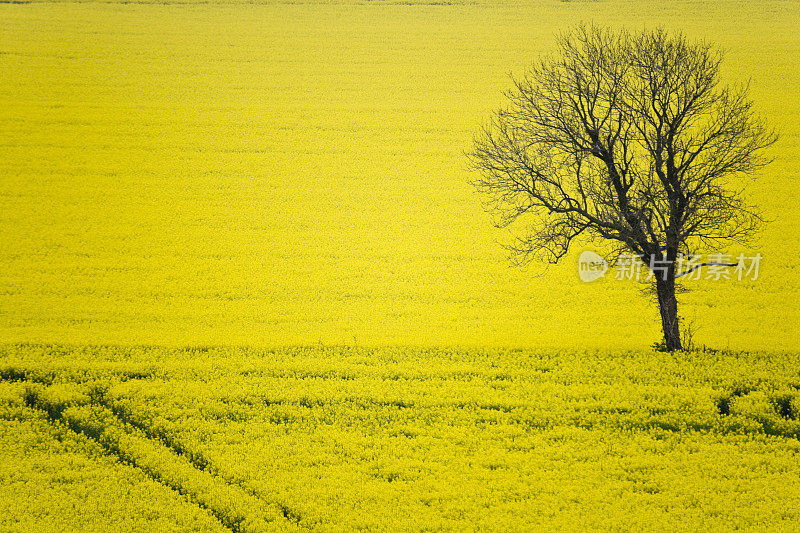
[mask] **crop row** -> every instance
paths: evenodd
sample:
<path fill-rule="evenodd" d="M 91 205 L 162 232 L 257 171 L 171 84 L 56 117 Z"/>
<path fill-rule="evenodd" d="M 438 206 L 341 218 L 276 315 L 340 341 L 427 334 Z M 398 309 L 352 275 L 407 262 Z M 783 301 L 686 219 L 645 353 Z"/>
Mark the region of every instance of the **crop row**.
<path fill-rule="evenodd" d="M 105 405 L 107 401 L 107 388 L 102 384 L 91 384 L 87 387 L 67 383 L 46 387 L 34 382 L 27 382 L 20 396 L 25 407 L 44 411 L 52 422 L 64 424 L 71 430 L 89 437 L 118 459 L 139 469 L 155 480 L 181 494 L 204 509 L 208 509 L 223 525 L 235 532 L 286 531 L 295 529 L 296 525 L 287 520 L 286 511 L 279 506 L 268 502 L 242 487 L 224 479 L 208 464 L 185 450 L 153 438 L 152 434 L 122 419 Z"/>

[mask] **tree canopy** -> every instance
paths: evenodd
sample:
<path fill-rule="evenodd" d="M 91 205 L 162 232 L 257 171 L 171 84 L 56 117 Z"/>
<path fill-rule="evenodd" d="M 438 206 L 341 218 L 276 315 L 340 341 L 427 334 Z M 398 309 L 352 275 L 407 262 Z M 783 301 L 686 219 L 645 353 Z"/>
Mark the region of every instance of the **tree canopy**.
<path fill-rule="evenodd" d="M 679 254 L 694 254 L 698 249 L 715 250 L 730 242 L 746 243 L 763 220 L 743 195 L 749 176 L 769 162 L 763 150 L 777 140 L 773 131 L 756 115 L 746 85 L 728 86 L 721 82 L 722 53 L 706 42 L 693 42 L 681 34 L 671 34 L 661 29 L 633 33 L 583 25 L 558 37 L 557 53 L 538 59 L 506 94 L 506 104 L 476 138 L 469 158 L 480 175 L 474 185 L 487 194 L 491 209 L 499 215 L 498 226 L 524 222 L 524 231 L 511 247 L 521 260 L 538 259 L 557 263 L 575 239 L 610 242 L 613 251 L 629 250 L 649 266 L 658 261 L 673 265 L 663 274 L 665 297 L 674 299 L 675 262 Z M 671 346 L 680 347 L 680 339 L 666 339 Z M 677 332 L 677 310 L 671 319 Z"/>

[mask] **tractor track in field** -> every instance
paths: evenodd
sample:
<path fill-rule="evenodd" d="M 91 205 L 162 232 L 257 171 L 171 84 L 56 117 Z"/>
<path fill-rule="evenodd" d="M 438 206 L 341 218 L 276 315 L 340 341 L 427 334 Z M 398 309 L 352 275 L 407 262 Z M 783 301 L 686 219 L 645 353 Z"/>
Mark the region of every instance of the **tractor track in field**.
<path fill-rule="evenodd" d="M 87 422 L 79 417 L 65 415 L 65 410 L 73 404 L 62 404 L 45 399 L 30 386 L 46 387 L 52 384 L 51 380 L 40 377 L 33 377 L 23 371 L 3 369 L 0 373 L 0 381 L 25 383 L 28 387 L 23 394 L 23 405 L 44 414 L 51 424 L 62 424 L 74 433 L 83 435 L 95 443 L 108 455 L 139 470 L 150 479 L 170 489 L 216 518 L 221 525 L 235 533 L 245 533 L 262 530 L 245 524 L 245 517 L 232 517 L 230 513 L 216 505 L 207 498 L 171 479 L 157 468 L 143 463 L 117 443 L 104 435 L 104 428 Z M 112 419 L 113 423 L 140 433 L 148 444 L 186 462 L 200 475 L 206 476 L 211 481 L 243 493 L 268 507 L 276 510 L 283 527 L 273 523 L 270 529 L 293 530 L 302 530 L 300 515 L 282 503 L 271 501 L 255 490 L 225 474 L 202 455 L 191 451 L 174 436 L 154 428 L 135 417 L 127 410 L 106 397 L 102 396 L 81 404 L 105 410 Z"/>
<path fill-rule="evenodd" d="M 252 496 L 278 508 L 283 516 L 289 521 L 299 525 L 300 515 L 293 511 L 283 504 L 268 500 L 255 490 L 225 474 L 201 454 L 193 452 L 184 446 L 174 435 L 156 430 L 132 416 L 130 412 L 112 401 L 104 400 L 97 402 L 108 409 L 121 421 L 141 431 L 150 439 L 159 442 L 177 455 L 184 457 L 197 469 L 216 477 L 228 484 L 237 486 Z"/>

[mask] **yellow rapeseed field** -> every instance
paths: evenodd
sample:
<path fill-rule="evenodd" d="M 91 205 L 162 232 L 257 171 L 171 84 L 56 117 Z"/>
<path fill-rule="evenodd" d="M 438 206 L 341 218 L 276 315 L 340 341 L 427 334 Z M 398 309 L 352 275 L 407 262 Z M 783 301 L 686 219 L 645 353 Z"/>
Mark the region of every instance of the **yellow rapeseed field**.
<path fill-rule="evenodd" d="M 800 522 L 800 359 L 797 354 L 632 352 L 612 354 L 570 351 L 317 348 L 272 350 L 236 348 L 187 349 L 13 345 L 0 348 L 0 528 L 5 531 L 108 530 L 213 530 L 214 524 L 235 531 L 468 531 L 566 531 L 795 530 Z M 163 487 L 174 490 L 172 507 Z"/>
<path fill-rule="evenodd" d="M 0 340 L 97 343 L 288 345 L 321 343 L 343 345 L 645 347 L 660 337 L 656 310 L 633 283 L 604 280 L 588 286 L 578 279 L 575 254 L 540 277 L 541 267 L 511 268 L 500 245 L 511 241 L 506 232 L 496 230 L 470 185 L 464 153 L 510 83 L 507 73 L 521 73 L 536 56 L 553 46 L 554 34 L 581 20 L 635 29 L 660 25 L 711 41 L 726 50 L 725 82 L 750 82 L 756 106 L 783 135 L 770 154 L 776 159 L 754 182 L 750 196 L 773 221 L 746 252 L 763 254 L 760 277 L 755 283 L 699 282 L 682 299 L 682 314 L 697 327 L 697 341 L 722 348 L 792 349 L 800 335 L 800 238 L 797 185 L 800 90 L 800 5 L 784 0 L 759 2 L 593 2 L 95 3 L 3 3 L 0 12 Z"/>
<path fill-rule="evenodd" d="M 0 531 L 347 531 L 494 530 L 797 530 L 800 523 L 800 206 L 800 1 L 379 1 L 48 2 L 0 0 Z M 554 46 L 554 35 L 581 21 L 634 29 L 663 26 L 725 49 L 724 83 L 747 83 L 757 109 L 781 135 L 768 154 L 775 160 L 755 177 L 747 194 L 770 220 L 756 242 L 728 253 L 762 254 L 758 280 L 689 280 L 679 308 L 699 350 L 666 354 L 649 348 L 661 335 L 657 310 L 638 283 L 609 274 L 589 284 L 578 278 L 578 248 L 556 266 L 511 267 L 503 247 L 514 235 L 496 228 L 471 185 L 466 152 L 516 74 Z"/>

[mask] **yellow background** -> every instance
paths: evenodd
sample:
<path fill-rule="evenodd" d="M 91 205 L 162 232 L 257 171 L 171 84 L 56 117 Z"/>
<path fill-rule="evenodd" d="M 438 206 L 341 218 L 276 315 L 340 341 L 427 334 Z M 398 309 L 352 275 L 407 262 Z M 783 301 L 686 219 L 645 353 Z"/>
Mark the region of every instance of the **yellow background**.
<path fill-rule="evenodd" d="M 541 276 L 541 267 L 511 268 L 499 244 L 511 239 L 495 228 L 470 185 L 464 152 L 509 85 L 508 72 L 521 73 L 532 60 L 552 46 L 554 34 L 581 20 L 635 29 L 660 24 L 725 48 L 725 81 L 752 81 L 751 96 L 782 136 L 771 152 L 776 161 L 752 184 L 751 197 L 773 221 L 748 250 L 765 256 L 757 282 L 697 283 L 682 299 L 681 313 L 698 328 L 696 341 L 724 348 L 795 349 L 800 327 L 800 220 L 797 179 L 800 88 L 800 4 L 792 1 L 640 2 L 571 2 L 404 4 L 385 2 L 318 4 L 154 4 L 44 3 L 0 4 L 0 341 L 97 343 L 290 345 L 297 344 L 643 347 L 660 338 L 656 311 L 633 283 L 607 280 L 585 285 L 577 278 L 576 252 Z"/>

